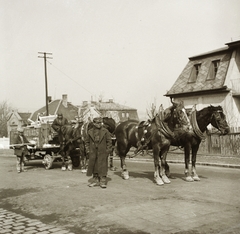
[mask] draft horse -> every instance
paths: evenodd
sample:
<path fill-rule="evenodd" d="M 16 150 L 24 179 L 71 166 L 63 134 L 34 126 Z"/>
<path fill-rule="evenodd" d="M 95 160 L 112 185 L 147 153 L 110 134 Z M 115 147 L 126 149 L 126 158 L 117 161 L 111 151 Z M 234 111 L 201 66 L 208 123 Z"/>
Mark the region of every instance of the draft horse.
<path fill-rule="evenodd" d="M 72 166 L 78 167 L 80 163 L 84 163 L 85 157 L 85 150 L 83 141 L 82 137 L 81 128 L 83 124 L 82 122 L 77 122 L 74 126 L 70 125 L 66 125 L 61 127 L 61 130 L 59 134 L 63 134 L 62 135 L 63 142 L 60 142 L 60 153 L 62 157 L 62 170 L 72 170 Z"/>
<path fill-rule="evenodd" d="M 180 146 L 184 148 L 184 152 L 185 170 L 184 172 L 186 176 L 186 181 L 190 182 L 195 181 L 200 181 L 199 177 L 196 170 L 196 160 L 197 154 L 201 141 L 205 138 L 204 133 L 206 130 L 208 125 L 210 124 L 221 132 L 222 135 L 227 135 L 230 131 L 229 126 L 226 120 L 226 117 L 221 106 L 213 106 L 211 105 L 198 111 L 194 105 L 190 118 L 193 129 L 185 134 L 179 137 L 171 138 L 171 145 L 176 146 Z M 192 154 L 192 167 L 189 171 L 190 163 L 190 151 Z M 161 155 L 165 154 L 161 151 Z"/>
<path fill-rule="evenodd" d="M 122 179 L 129 179 L 129 173 L 126 165 L 125 158 L 131 147 L 139 148 L 139 141 L 145 148 L 153 150 L 154 165 L 155 169 L 154 174 L 154 179 L 157 185 L 161 185 L 171 183 L 165 172 L 166 160 L 167 154 L 169 150 L 170 144 L 170 139 L 174 137 L 165 121 L 171 122 L 172 126 L 174 126 L 177 124 L 180 126 L 189 126 L 189 120 L 183 105 L 183 103 L 174 103 L 169 109 L 169 114 L 166 119 L 162 117 L 162 113 L 160 112 L 151 120 L 144 122 L 138 123 L 138 121 L 133 120 L 129 120 L 121 123 L 117 126 L 115 132 L 117 144 L 117 153 L 120 157 L 122 172 Z"/>

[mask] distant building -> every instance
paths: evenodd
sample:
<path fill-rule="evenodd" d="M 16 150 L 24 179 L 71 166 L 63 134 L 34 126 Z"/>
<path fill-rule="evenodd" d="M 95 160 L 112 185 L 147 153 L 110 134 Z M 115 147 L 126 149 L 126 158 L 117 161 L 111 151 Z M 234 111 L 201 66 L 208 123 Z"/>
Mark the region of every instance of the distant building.
<path fill-rule="evenodd" d="M 109 100 L 105 102 L 103 101 L 95 102 L 97 101 L 92 101 L 90 102 L 84 101 L 80 109 L 79 115 L 83 117 L 85 121 L 88 117 L 92 118 L 92 117 L 101 115 L 103 117 L 109 117 L 113 118 L 116 122 L 117 123 L 130 119 L 140 120 L 139 119 L 137 109 L 125 106 L 114 102 L 113 99 L 109 99 Z"/>
<path fill-rule="evenodd" d="M 14 111 L 9 115 L 9 117 L 7 123 L 8 136 L 10 136 L 10 132 L 12 131 L 16 131 L 18 127 L 24 127 L 28 125 L 28 120 L 31 115 L 31 113 L 25 113 Z"/>
<path fill-rule="evenodd" d="M 185 106 L 191 108 L 195 103 L 198 110 L 210 105 L 221 105 L 223 108 L 229 125 L 233 128 L 240 127 L 240 40 L 234 42 L 226 43 L 226 47 L 195 56 L 189 58 L 189 61 L 178 78 L 165 96 L 173 98 L 175 101 L 182 100 L 184 101 Z"/>
<path fill-rule="evenodd" d="M 57 113 L 62 113 L 64 117 L 68 119 L 69 121 L 74 120 L 75 120 L 78 115 L 78 107 L 73 105 L 69 102 L 68 101 L 67 96 L 68 95 L 64 94 L 62 95 L 62 99 L 51 100 L 51 97 L 49 97 L 49 101 L 48 106 L 49 115 L 57 115 Z M 46 106 L 44 106 L 42 107 L 31 114 L 30 119 L 31 121 L 35 122 L 39 120 L 39 116 L 46 116 Z"/>

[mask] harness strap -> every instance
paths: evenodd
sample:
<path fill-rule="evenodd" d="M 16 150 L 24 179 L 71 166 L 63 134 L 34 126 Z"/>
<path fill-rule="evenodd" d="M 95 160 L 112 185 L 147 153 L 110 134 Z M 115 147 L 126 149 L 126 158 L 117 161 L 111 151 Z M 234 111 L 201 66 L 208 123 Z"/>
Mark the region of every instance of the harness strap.
<path fill-rule="evenodd" d="M 193 110 L 191 116 L 191 123 L 193 127 L 193 131 L 196 136 L 202 140 L 203 140 L 205 139 L 205 135 L 203 133 L 199 128 L 196 118 L 196 110 Z"/>

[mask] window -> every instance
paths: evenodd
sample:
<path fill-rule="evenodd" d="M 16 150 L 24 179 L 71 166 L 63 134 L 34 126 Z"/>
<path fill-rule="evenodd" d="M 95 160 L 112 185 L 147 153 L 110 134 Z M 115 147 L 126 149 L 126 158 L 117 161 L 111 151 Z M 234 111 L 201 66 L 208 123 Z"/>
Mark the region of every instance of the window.
<path fill-rule="evenodd" d="M 207 80 L 211 80 L 216 78 L 217 72 L 219 67 L 220 61 L 221 60 L 215 60 L 213 61 L 212 61 L 209 71 L 208 75 Z"/>
<path fill-rule="evenodd" d="M 194 64 L 194 65 L 191 72 L 190 77 L 188 82 L 191 83 L 196 82 L 196 80 L 200 70 L 201 64 Z"/>
<path fill-rule="evenodd" d="M 125 113 L 123 111 L 122 113 L 122 117 L 124 118 L 125 117 Z"/>

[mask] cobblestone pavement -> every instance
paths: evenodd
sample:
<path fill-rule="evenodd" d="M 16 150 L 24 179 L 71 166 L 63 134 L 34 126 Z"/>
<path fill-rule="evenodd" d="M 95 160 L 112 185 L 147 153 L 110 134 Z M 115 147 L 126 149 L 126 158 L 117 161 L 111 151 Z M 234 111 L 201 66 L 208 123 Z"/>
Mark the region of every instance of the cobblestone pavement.
<path fill-rule="evenodd" d="M 13 212 L 8 211 L 4 209 L 0 208 L 0 233 L 3 234 L 3 233 L 8 234 L 36 234 L 34 233 L 41 234 L 72 234 L 74 233 L 68 231 L 51 225 L 47 225 L 39 221 L 39 220 L 27 218 L 22 215 L 17 214 Z"/>

